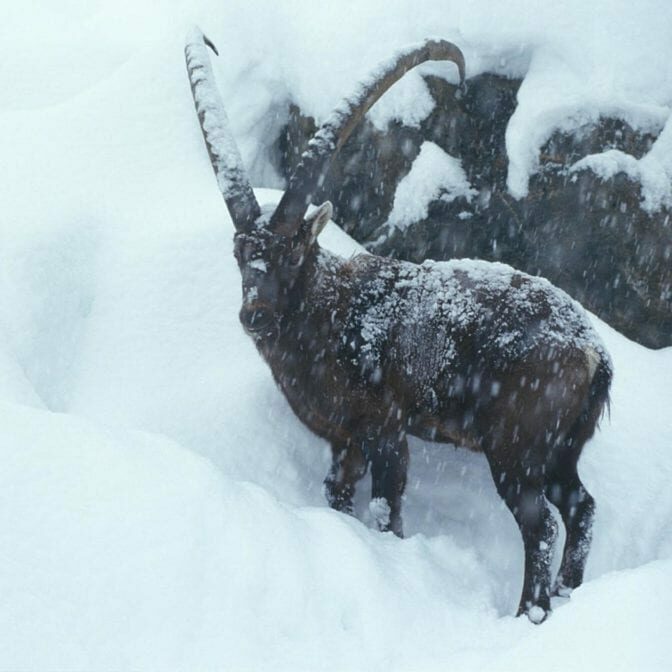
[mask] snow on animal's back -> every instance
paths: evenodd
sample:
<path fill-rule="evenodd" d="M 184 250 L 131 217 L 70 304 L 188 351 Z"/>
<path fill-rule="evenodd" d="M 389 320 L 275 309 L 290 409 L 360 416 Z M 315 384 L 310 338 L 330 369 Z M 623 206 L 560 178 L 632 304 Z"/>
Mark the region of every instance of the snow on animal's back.
<path fill-rule="evenodd" d="M 504 264 L 468 259 L 441 262 L 427 261 L 420 265 L 363 255 L 351 259 L 349 264 L 356 291 L 352 298 L 348 320 L 350 332 L 359 332 L 363 350 L 369 358 L 379 361 L 393 333 L 396 352 L 391 353 L 403 366 L 413 361 L 416 366 L 424 359 L 422 368 L 435 373 L 452 365 L 468 350 L 470 354 L 496 368 L 517 361 L 536 349 L 549 355 L 568 349 L 585 351 L 588 359 L 598 358 L 609 362 L 606 350 L 579 303 L 545 279 L 528 275 Z"/>

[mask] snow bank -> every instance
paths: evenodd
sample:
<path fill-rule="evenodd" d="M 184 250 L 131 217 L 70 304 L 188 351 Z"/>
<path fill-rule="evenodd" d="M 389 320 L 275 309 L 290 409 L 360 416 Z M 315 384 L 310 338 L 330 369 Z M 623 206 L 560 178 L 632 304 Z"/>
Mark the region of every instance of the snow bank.
<path fill-rule="evenodd" d="M 563 669 L 663 669 L 668 648 L 664 608 L 672 596 L 672 514 L 669 391 L 672 350 L 650 352 L 597 323 L 616 365 L 611 418 L 585 452 L 580 472 L 599 504 L 586 584 L 540 628 L 513 617 L 522 581 L 522 545 L 514 521 L 498 499 L 483 456 L 414 440 L 405 514 L 406 541 L 372 531 L 366 483 L 357 495 L 357 520 L 326 509 L 320 490 L 330 450 L 298 424 L 237 321 L 241 289 L 231 245 L 232 230 L 199 133 L 182 58 L 184 23 L 196 19 L 225 54 L 215 66 L 244 158 L 260 161 L 277 104 L 290 95 L 321 118 L 360 74 L 399 45 L 436 33 L 464 45 L 472 74 L 486 67 L 522 71 L 538 57 L 539 26 L 556 16 L 563 20 L 544 34 L 587 37 L 595 23 L 572 28 L 568 22 L 595 10 L 574 4 L 531 16 L 528 7 L 402 3 L 397 15 L 381 2 L 361 4 L 261 3 L 229 7 L 216 2 L 141 3 L 69 1 L 57 10 L 13 7 L 3 25 L 0 124 L 2 218 L 0 222 L 0 415 L 1 437 L 0 662 L 6 669 L 99 669 L 458 670 Z M 623 9 L 630 36 L 607 90 L 663 105 L 669 84 L 653 56 L 671 48 L 656 37 L 667 14 Z M 320 240 L 347 255 L 358 246 L 331 226 Z M 615 38 L 625 34 L 612 7 L 607 23 Z M 638 83 L 626 58 L 637 53 Z M 279 194 L 265 191 L 259 200 L 274 200 Z M 601 57 L 613 54 L 603 38 Z"/>

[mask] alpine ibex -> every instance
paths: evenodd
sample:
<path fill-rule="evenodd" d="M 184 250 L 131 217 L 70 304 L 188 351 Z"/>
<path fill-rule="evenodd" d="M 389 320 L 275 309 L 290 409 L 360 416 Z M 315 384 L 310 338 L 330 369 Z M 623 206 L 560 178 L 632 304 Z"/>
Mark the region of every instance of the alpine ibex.
<path fill-rule="evenodd" d="M 250 186 L 214 81 L 204 36 L 194 29 L 185 48 L 187 68 L 199 121 L 214 171 L 235 228 L 235 255 L 241 272 L 243 300 L 240 319 L 298 418 L 333 447 L 333 464 L 324 482 L 330 506 L 351 513 L 355 484 L 371 466 L 373 512 L 380 529 L 402 536 L 401 506 L 408 465 L 407 435 L 457 444 L 486 454 L 496 488 L 520 526 L 525 550 L 525 574 L 518 614 L 526 613 L 533 622 L 542 622 L 550 611 L 551 594 L 566 594 L 581 583 L 591 538 L 594 501 L 579 479 L 576 462 L 608 402 L 612 371 L 610 359 L 581 306 L 548 282 L 500 264 L 469 260 L 415 264 L 364 254 L 345 260 L 320 248 L 316 238 L 333 213 L 329 201 L 306 217 L 306 211 L 334 156 L 374 102 L 412 67 L 429 60 L 453 61 L 464 83 L 464 60 L 460 49 L 447 41 L 430 41 L 404 51 L 378 69 L 335 109 L 311 140 L 277 208 L 260 209 Z M 558 506 L 567 534 L 561 568 L 552 587 L 549 567 L 557 529 L 548 502 Z"/>

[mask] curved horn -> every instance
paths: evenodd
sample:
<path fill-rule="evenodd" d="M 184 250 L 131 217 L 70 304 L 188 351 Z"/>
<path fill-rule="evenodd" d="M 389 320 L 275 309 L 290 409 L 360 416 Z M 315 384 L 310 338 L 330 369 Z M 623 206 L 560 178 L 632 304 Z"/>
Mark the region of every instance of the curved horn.
<path fill-rule="evenodd" d="M 246 174 L 241 157 L 230 130 L 227 116 L 220 96 L 217 89 L 207 49 L 208 45 L 217 55 L 217 51 L 212 43 L 198 28 L 194 28 L 188 35 L 185 47 L 185 57 L 193 98 L 201 129 L 216 178 L 237 232 L 249 230 L 260 215 L 260 209 Z"/>
<path fill-rule="evenodd" d="M 465 68 L 464 57 L 460 49 L 452 43 L 444 40 L 427 40 L 420 45 L 407 48 L 388 61 L 379 66 L 368 78 L 360 83 L 356 91 L 349 97 L 344 99 L 314 135 L 289 181 L 288 187 L 270 221 L 270 228 L 290 236 L 303 217 L 315 191 L 323 182 L 332 158 L 340 149 L 364 115 L 385 92 L 409 70 L 426 61 L 450 61 L 457 64 L 461 85 L 465 78 Z"/>

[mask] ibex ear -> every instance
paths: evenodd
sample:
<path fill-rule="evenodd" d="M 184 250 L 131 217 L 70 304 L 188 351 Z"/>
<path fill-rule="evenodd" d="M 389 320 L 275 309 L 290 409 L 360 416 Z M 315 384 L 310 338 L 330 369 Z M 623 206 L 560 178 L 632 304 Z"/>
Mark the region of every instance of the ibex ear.
<path fill-rule="evenodd" d="M 304 223 L 304 230 L 307 234 L 307 245 L 310 246 L 313 244 L 332 216 L 333 212 L 333 208 L 331 202 L 327 201 L 319 206 L 315 211 L 305 218 Z"/>
<path fill-rule="evenodd" d="M 306 253 L 310 250 L 317 238 L 332 216 L 333 209 L 331 204 L 328 200 L 302 220 L 296 235 L 292 240 L 291 264 L 295 267 L 301 266 L 306 257 Z"/>

